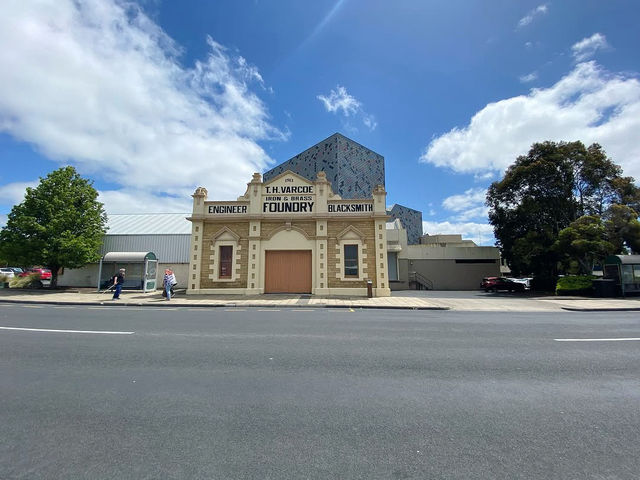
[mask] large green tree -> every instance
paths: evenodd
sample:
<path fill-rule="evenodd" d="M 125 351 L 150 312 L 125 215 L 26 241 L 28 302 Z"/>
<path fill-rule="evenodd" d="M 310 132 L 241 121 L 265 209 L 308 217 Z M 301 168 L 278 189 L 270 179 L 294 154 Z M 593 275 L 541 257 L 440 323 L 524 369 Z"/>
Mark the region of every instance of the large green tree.
<path fill-rule="evenodd" d="M 593 144 L 587 148 L 580 142 L 544 142 L 533 144 L 527 155 L 521 156 L 507 170 L 502 180 L 493 183 L 487 191 L 487 204 L 489 208 L 489 219 L 503 257 L 515 273 L 532 273 L 538 275 L 552 276 L 557 274 L 558 263 L 566 253 L 554 247 L 561 231 L 582 216 L 596 216 L 606 221 L 612 216 L 616 205 L 629 206 L 632 210 L 640 201 L 640 191 L 631 177 L 622 177 L 622 170 L 606 154 L 600 145 Z M 610 236 L 623 222 L 609 224 L 606 235 Z"/>
<path fill-rule="evenodd" d="M 15 264 L 44 266 L 52 270 L 52 287 L 56 287 L 58 270 L 63 267 L 78 268 L 90 262 L 95 262 L 100 258 L 99 251 L 106 229 L 106 215 L 103 208 L 103 204 L 97 201 L 98 193 L 93 187 L 93 182 L 81 177 L 73 167 L 67 166 L 54 171 L 41 180 L 36 188 L 27 188 L 23 202 L 14 206 L 8 216 L 7 224 L 0 232 L 0 255 Z"/>
<path fill-rule="evenodd" d="M 577 273 L 587 275 L 592 273 L 595 264 L 601 262 L 608 255 L 614 252 L 615 248 L 613 244 L 608 241 L 604 224 L 599 216 L 595 215 L 585 215 L 572 222 L 568 227 L 560 231 L 557 239 L 553 246 L 555 251 L 560 254 L 567 263 L 573 261 L 577 263 L 578 267 Z"/>
<path fill-rule="evenodd" d="M 638 215 L 634 209 L 625 205 L 614 204 L 608 209 L 605 227 L 608 241 L 614 246 L 614 253 L 632 253 L 636 254 L 640 253 L 640 223 L 638 220 Z"/>

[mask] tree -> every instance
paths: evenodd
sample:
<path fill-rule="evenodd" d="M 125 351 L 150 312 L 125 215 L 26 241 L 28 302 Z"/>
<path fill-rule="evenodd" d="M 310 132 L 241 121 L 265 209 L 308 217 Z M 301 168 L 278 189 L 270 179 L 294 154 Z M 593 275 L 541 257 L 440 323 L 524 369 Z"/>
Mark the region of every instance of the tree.
<path fill-rule="evenodd" d="M 611 242 L 614 248 L 614 254 L 635 253 L 640 253 L 640 223 L 638 220 L 638 215 L 635 210 L 628 206 L 614 204 L 608 210 L 605 225 L 608 240 Z"/>
<path fill-rule="evenodd" d="M 576 261 L 579 267 L 578 273 L 588 275 L 592 274 L 595 263 L 600 262 L 608 255 L 612 254 L 615 249 L 614 245 L 606 239 L 605 227 L 600 217 L 595 216 L 583 216 L 574 221 L 566 228 L 559 232 L 558 238 L 554 244 L 554 250 L 568 260 Z"/>
<path fill-rule="evenodd" d="M 631 177 L 622 177 L 622 170 L 606 154 L 600 145 L 594 144 L 587 148 L 580 142 L 545 142 L 533 144 L 527 155 L 518 157 L 513 165 L 508 168 L 502 180 L 493 183 L 488 190 L 486 203 L 489 207 L 489 219 L 503 257 L 515 273 L 532 273 L 538 275 L 553 276 L 557 274 L 558 262 L 567 253 L 554 247 L 561 231 L 582 216 L 597 216 L 607 221 L 615 210 L 614 206 L 620 205 L 640 208 L 640 191 Z M 635 223 L 613 222 L 602 233 L 604 241 L 613 236 L 614 230 L 626 225 L 629 241 L 624 240 L 627 244 L 635 242 L 633 234 Z M 621 242 L 611 242 L 616 246 Z"/>
<path fill-rule="evenodd" d="M 556 144 L 552 142 L 535 143 L 527 155 L 518 157 L 513 165 L 508 168 L 503 179 L 494 183 L 489 187 L 487 195 L 487 204 L 490 208 L 489 219 L 494 228 L 494 233 L 503 256 L 515 273 L 533 273 L 539 275 L 554 275 L 557 256 L 551 249 L 560 230 L 566 227 L 575 217 L 579 206 L 574 197 L 574 163 L 568 158 L 580 150 L 572 144 Z M 522 255 L 526 252 L 536 252 L 536 255 Z"/>
<path fill-rule="evenodd" d="M 609 158 L 599 144 L 594 143 L 585 150 L 584 145 L 580 142 L 574 142 L 566 145 L 574 150 L 574 154 L 568 158 L 574 163 L 575 195 L 579 203 L 578 216 L 593 215 L 602 216 L 609 204 L 620 203 L 616 188 L 616 180 L 621 178 L 622 169 Z"/>
<path fill-rule="evenodd" d="M 99 251 L 106 229 L 106 215 L 103 208 L 103 204 L 97 201 L 98 193 L 93 187 L 93 183 L 81 177 L 73 167 L 67 166 L 51 172 L 47 177 L 41 178 L 38 186 L 34 188 L 27 188 L 23 202 L 14 206 L 8 216 L 7 224 L 0 232 L 0 255 L 14 263 L 25 265 L 41 265 L 52 270 L 52 287 L 57 286 L 58 270 L 63 267 L 78 268 L 88 263 L 97 261 L 100 257 Z"/>

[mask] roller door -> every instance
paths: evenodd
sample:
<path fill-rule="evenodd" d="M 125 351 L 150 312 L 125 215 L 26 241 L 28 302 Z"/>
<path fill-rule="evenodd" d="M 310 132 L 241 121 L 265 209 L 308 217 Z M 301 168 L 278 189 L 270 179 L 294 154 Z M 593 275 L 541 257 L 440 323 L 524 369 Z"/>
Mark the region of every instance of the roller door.
<path fill-rule="evenodd" d="M 311 293 L 312 283 L 312 252 L 309 250 L 279 251 L 265 251 L 265 293 Z"/>

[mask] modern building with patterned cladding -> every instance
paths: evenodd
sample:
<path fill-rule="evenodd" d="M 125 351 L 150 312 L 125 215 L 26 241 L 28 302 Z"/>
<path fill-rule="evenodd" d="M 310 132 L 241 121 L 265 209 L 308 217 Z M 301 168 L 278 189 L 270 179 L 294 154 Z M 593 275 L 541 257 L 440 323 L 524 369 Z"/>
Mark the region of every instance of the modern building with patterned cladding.
<path fill-rule="evenodd" d="M 267 182 L 288 170 L 312 181 L 316 179 L 318 172 L 324 171 L 331 185 L 333 191 L 338 194 L 344 199 L 368 198 L 376 185 L 385 185 L 385 174 L 384 157 L 377 153 L 336 132 L 326 139 L 263 174 L 263 180 Z"/>
<path fill-rule="evenodd" d="M 422 219 L 422 212 L 408 207 L 397 204 L 394 204 L 393 206 L 387 209 L 387 214 L 391 216 L 393 220 L 398 218 L 407 232 L 407 240 L 409 245 L 415 245 L 420 244 L 420 238 L 423 234 Z"/>

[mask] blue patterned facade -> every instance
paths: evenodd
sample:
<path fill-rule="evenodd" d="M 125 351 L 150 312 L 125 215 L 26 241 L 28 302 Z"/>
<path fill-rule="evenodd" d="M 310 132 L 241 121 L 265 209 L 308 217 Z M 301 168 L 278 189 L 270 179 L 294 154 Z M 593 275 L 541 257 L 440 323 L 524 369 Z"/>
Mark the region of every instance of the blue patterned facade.
<path fill-rule="evenodd" d="M 338 133 L 337 133 L 268 171 L 263 174 L 263 180 L 267 182 L 278 175 L 289 170 L 312 181 L 316 179 L 317 173 L 321 171 L 325 172 L 334 192 L 338 194 L 344 199 L 363 198 L 370 198 L 375 185 L 385 185 L 384 157 Z"/>
<path fill-rule="evenodd" d="M 398 204 L 394 204 L 386 213 L 394 219 L 398 219 L 400 221 L 407 232 L 407 240 L 409 245 L 415 245 L 420 243 L 420 238 L 423 234 L 422 217 L 422 212 Z"/>
<path fill-rule="evenodd" d="M 289 170 L 312 181 L 316 179 L 318 172 L 324 171 L 331 184 L 333 191 L 345 199 L 362 198 L 370 198 L 375 185 L 385 185 L 385 172 L 384 157 L 340 134 L 336 133 L 326 139 L 268 171 L 263 174 L 263 180 L 267 182 L 285 171 Z M 422 212 L 396 204 L 387 213 L 394 219 L 399 219 L 406 230 L 409 244 L 419 244 L 419 240 L 423 233 L 422 224 Z"/>

